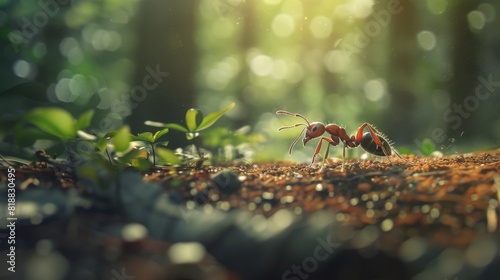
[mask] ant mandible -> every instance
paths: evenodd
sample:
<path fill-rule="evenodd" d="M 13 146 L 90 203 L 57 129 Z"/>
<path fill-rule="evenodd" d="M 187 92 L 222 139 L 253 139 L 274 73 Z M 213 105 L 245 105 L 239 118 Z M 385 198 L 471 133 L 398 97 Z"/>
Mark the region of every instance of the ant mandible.
<path fill-rule="evenodd" d="M 355 135 L 349 137 L 344 128 L 336 124 L 327 124 L 326 126 L 320 122 L 309 122 L 303 115 L 296 113 L 291 113 L 280 109 L 276 114 L 287 115 L 302 118 L 306 123 L 298 123 L 294 125 L 281 127 L 277 130 L 280 131 L 286 129 L 304 126 L 301 132 L 292 143 L 289 150 L 291 156 L 293 148 L 298 141 L 305 129 L 305 135 L 303 141 L 304 147 L 306 143 L 315 138 L 321 137 L 313 156 L 311 164 L 314 163 L 315 156 L 319 154 L 324 140 L 329 143 L 325 156 L 325 160 L 328 155 L 330 145 L 335 146 L 339 145 L 341 141 L 344 144 L 342 156 L 343 160 L 341 170 L 344 171 L 345 157 L 345 152 L 346 148 L 354 148 L 360 146 L 367 152 L 379 156 L 386 156 L 390 160 L 389 156 L 394 154 L 403 159 L 401 155 L 391 146 L 391 142 L 384 135 L 371 125 L 365 122 L 359 127 Z M 325 132 L 330 134 L 331 138 L 329 138 L 322 136 Z M 364 133 L 366 127 L 369 132 Z"/>

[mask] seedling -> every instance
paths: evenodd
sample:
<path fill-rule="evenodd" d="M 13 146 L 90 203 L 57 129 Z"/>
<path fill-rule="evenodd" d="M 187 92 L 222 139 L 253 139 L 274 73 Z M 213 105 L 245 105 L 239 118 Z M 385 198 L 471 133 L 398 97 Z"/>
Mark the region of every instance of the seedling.
<path fill-rule="evenodd" d="M 234 107 L 236 103 L 231 103 L 223 109 L 219 111 L 213 112 L 204 117 L 203 114 L 200 110 L 192 108 L 186 112 L 186 127 L 176 123 L 169 123 L 167 124 L 159 122 L 153 121 L 145 121 L 145 125 L 156 127 L 162 127 L 172 129 L 186 133 L 186 139 L 191 140 L 198 136 L 199 136 L 199 132 L 211 126 L 223 115 Z"/>
<path fill-rule="evenodd" d="M 422 141 L 421 145 L 420 150 L 425 156 L 431 156 L 436 149 L 435 148 L 434 142 L 430 139 L 426 138 Z"/>
<path fill-rule="evenodd" d="M 156 131 L 154 134 L 150 132 L 144 132 L 137 135 L 138 136 L 131 135 L 131 139 L 134 141 L 140 141 L 146 143 L 150 147 L 153 160 L 153 165 L 155 166 L 157 162 L 157 154 L 166 162 L 171 164 L 175 164 L 179 163 L 179 159 L 171 150 L 165 149 L 157 149 L 157 147 L 162 146 L 167 146 L 169 142 L 165 141 L 159 142 L 158 140 L 164 135 L 169 132 L 169 128 L 163 128 L 163 129 Z"/>
<path fill-rule="evenodd" d="M 93 147 L 88 155 L 90 159 L 101 161 L 105 159 L 105 154 L 110 164 L 117 165 L 129 164 L 142 170 L 152 167 L 148 157 L 152 154 L 152 165 L 156 166 L 161 160 L 161 164 L 169 164 L 173 165 L 181 163 L 179 157 L 171 150 L 162 147 L 168 146 L 168 141 L 160 141 L 161 137 L 168 133 L 170 129 L 177 130 L 185 133 L 188 140 L 194 140 L 201 131 L 211 126 L 223 115 L 236 105 L 232 103 L 222 109 L 204 116 L 200 110 L 190 108 L 186 113 L 186 126 L 174 123 L 163 123 L 147 121 L 147 125 L 162 127 L 156 132 L 144 132 L 137 135 L 132 135 L 128 126 L 123 126 L 117 130 L 108 132 L 103 135 L 95 135 L 83 131 L 90 125 L 94 112 L 93 110 L 85 112 L 76 119 L 66 110 L 54 107 L 44 107 L 34 109 L 21 116 L 0 119 L 0 139 L 11 131 L 15 142 L 19 147 L 26 147 L 33 146 L 37 140 L 48 140 L 53 141 L 47 152 L 51 154 L 59 154 L 77 149 L 71 149 L 75 144 L 85 141 Z M 137 147 L 130 144 L 133 140 L 145 144 Z M 110 144 L 116 155 L 112 157 L 109 150 Z M 83 156 L 80 152 L 73 154 L 82 160 Z M 207 159 L 198 152 L 200 159 Z"/>
<path fill-rule="evenodd" d="M 118 163 L 125 164 L 129 164 L 141 170 L 145 170 L 157 164 L 159 159 L 161 159 L 162 163 L 175 165 L 180 161 L 171 150 L 159 147 L 168 145 L 168 141 L 158 141 L 161 137 L 168 133 L 169 129 L 165 128 L 155 132 L 156 133 L 146 132 L 140 133 L 137 135 L 130 134 L 130 130 L 128 126 L 123 126 L 123 127 L 115 131 L 108 132 L 105 136 L 96 141 L 96 145 L 101 152 L 106 152 L 111 163 L 111 158 L 107 150 L 107 144 L 111 140 L 115 150 L 119 154 L 117 157 Z M 137 141 L 142 144 L 136 145 L 131 145 L 131 141 Z M 152 162 L 149 161 L 149 154 L 152 154 Z"/>
<path fill-rule="evenodd" d="M 167 128 L 183 132 L 186 134 L 186 140 L 192 140 L 199 136 L 200 132 L 201 131 L 211 126 L 221 117 L 228 111 L 232 109 L 235 105 L 235 103 L 231 103 L 220 111 L 213 112 L 205 116 L 203 114 L 200 110 L 192 108 L 187 111 L 185 117 L 186 123 L 186 127 L 176 123 L 164 123 L 153 121 L 146 121 L 145 124 L 150 126 Z M 198 152 L 200 159 L 203 156 Z"/>

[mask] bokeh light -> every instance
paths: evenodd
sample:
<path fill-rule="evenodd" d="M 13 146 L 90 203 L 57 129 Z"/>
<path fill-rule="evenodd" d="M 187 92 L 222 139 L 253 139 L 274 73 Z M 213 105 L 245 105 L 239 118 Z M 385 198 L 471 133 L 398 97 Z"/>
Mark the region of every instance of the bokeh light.
<path fill-rule="evenodd" d="M 286 37 L 290 36 L 293 32 L 295 28 L 295 23 L 293 17 L 287 14 L 279 14 L 274 17 L 274 18 L 271 26 L 273 31 L 277 36 L 282 37 Z"/>
<path fill-rule="evenodd" d="M 433 14 L 437 15 L 441 14 L 445 12 L 448 6 L 448 2 L 450 1 L 444 0 L 428 0 L 426 1 L 428 10 Z"/>
<path fill-rule="evenodd" d="M 13 68 L 14 74 L 19 77 L 23 78 L 27 78 L 31 75 L 32 71 L 32 66 L 27 61 L 23 60 L 18 60 L 14 63 Z"/>
<path fill-rule="evenodd" d="M 318 38 L 325 38 L 329 37 L 332 31 L 332 24 L 331 20 L 327 17 L 323 16 L 317 16 L 312 19 L 312 20 L 309 26 L 310 29 L 313 35 L 314 36 Z"/>
<path fill-rule="evenodd" d="M 481 30 L 485 26 L 486 20 L 486 19 L 483 13 L 479 11 L 475 10 L 476 11 L 472 11 L 467 15 L 467 19 L 470 27 L 474 30 Z"/>
<path fill-rule="evenodd" d="M 433 50 L 436 45 L 436 41 L 437 41 L 436 37 L 434 33 L 430 31 L 425 30 L 420 32 L 417 35 L 417 39 L 419 44 L 421 48 L 427 51 Z"/>

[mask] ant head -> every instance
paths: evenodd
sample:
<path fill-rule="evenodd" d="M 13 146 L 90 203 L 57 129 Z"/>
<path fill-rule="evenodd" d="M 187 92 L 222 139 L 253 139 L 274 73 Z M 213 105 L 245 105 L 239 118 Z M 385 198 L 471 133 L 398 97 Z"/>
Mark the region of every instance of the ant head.
<path fill-rule="evenodd" d="M 325 130 L 325 126 L 323 123 L 319 122 L 313 122 L 311 123 L 310 123 L 306 130 L 305 136 L 303 140 L 303 144 L 305 145 L 306 143 L 312 139 L 319 137 L 324 134 Z"/>

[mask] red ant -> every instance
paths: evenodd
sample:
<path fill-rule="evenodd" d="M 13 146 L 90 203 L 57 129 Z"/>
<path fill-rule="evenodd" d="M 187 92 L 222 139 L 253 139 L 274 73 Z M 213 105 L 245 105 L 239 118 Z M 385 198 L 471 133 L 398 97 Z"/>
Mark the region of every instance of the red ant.
<path fill-rule="evenodd" d="M 358 147 L 360 145 L 365 151 L 378 156 L 387 156 L 390 162 L 389 156 L 394 154 L 403 159 L 401 155 L 391 146 L 392 143 L 380 132 L 374 127 L 366 122 L 359 127 L 355 135 L 349 137 L 344 128 L 336 124 L 327 124 L 326 126 L 320 122 L 314 122 L 310 123 L 305 117 L 297 113 L 291 113 L 280 109 L 276 114 L 288 115 L 301 118 L 307 123 L 298 123 L 294 125 L 281 127 L 277 130 L 279 131 L 300 126 L 305 126 L 301 132 L 292 143 L 289 150 L 291 156 L 293 148 L 304 131 L 306 131 L 303 141 L 304 147 L 307 142 L 315 138 L 321 137 L 313 156 L 311 164 L 314 163 L 315 156 L 319 154 L 321 149 L 323 140 L 329 143 L 325 156 L 326 160 L 329 151 L 330 145 L 335 146 L 343 142 L 343 151 L 342 155 L 343 159 L 341 171 L 344 171 L 345 155 L 345 149 Z M 325 132 L 330 134 L 331 138 L 329 138 L 322 136 Z M 364 133 L 365 128 L 367 128 L 369 132 Z"/>

